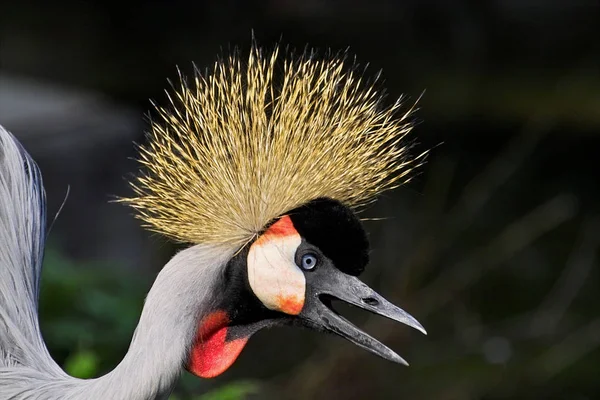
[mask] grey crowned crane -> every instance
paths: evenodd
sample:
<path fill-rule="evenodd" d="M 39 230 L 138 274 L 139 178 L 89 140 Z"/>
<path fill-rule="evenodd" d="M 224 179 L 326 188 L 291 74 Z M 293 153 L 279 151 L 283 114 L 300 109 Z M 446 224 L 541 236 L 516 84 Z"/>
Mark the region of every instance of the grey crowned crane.
<path fill-rule="evenodd" d="M 426 332 L 412 316 L 383 298 L 357 278 L 369 261 L 369 243 L 357 212 L 383 191 L 405 183 L 422 157 L 409 157 L 406 137 L 412 127 L 409 120 L 412 109 L 402 111 L 400 100 L 387 108 L 373 82 L 366 82 L 353 64 L 348 68 L 344 57 L 284 54 L 276 47 L 267 54 L 255 44 L 245 62 L 237 52 L 217 62 L 211 72 L 196 72 L 192 83 L 183 78 L 168 94 L 168 107 L 156 106 L 156 117 L 149 122 L 148 142 L 139 148 L 140 173 L 132 180 L 133 196 L 117 200 L 131 206 L 146 228 L 189 246 L 175 255 L 161 270 L 148 294 L 127 354 L 114 370 L 96 379 L 80 380 L 67 375 L 51 358 L 39 328 L 37 311 L 45 233 L 45 195 L 39 168 L 13 135 L 0 127 L 0 399 L 55 400 L 142 400 L 167 398 L 184 369 L 202 378 L 216 377 L 231 366 L 251 336 L 262 328 L 293 325 L 336 334 L 381 357 L 397 363 L 406 363 L 401 357 L 332 310 L 331 299 L 337 299 Z"/>

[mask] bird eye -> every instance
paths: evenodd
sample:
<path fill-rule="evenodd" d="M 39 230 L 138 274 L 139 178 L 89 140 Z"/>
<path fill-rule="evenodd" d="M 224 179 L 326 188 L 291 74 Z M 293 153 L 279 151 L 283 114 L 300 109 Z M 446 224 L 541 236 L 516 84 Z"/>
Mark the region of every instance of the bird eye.
<path fill-rule="evenodd" d="M 311 270 L 315 268 L 318 262 L 318 259 L 316 255 L 312 253 L 307 253 L 302 256 L 301 263 L 301 267 L 305 270 Z"/>

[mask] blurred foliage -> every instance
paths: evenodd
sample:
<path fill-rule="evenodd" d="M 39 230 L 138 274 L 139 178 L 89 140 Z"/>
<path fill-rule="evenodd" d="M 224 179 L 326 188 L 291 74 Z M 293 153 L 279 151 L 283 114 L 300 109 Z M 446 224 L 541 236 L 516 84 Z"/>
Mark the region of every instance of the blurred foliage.
<path fill-rule="evenodd" d="M 250 381 L 239 381 L 230 383 L 220 388 L 216 389 L 196 398 L 198 400 L 236 400 L 245 398 L 249 395 L 258 393 L 259 389 L 259 385 L 257 383 Z M 172 400 L 178 400 L 178 397 L 173 396 Z"/>
<path fill-rule="evenodd" d="M 46 339 L 51 346 L 52 354 L 58 362 L 68 368 L 70 373 L 83 378 L 106 372 L 114 367 L 126 351 L 140 314 L 147 285 L 139 276 L 133 276 L 129 270 L 121 266 L 102 263 L 92 263 L 80 264 L 67 259 L 50 246 L 46 252 L 42 277 L 42 287 L 40 295 L 40 322 Z"/>
<path fill-rule="evenodd" d="M 99 361 L 98 356 L 94 351 L 88 350 L 79 350 L 68 357 L 65 361 L 63 367 L 66 372 L 75 377 L 84 379 L 93 378 L 98 372 L 98 363 Z"/>

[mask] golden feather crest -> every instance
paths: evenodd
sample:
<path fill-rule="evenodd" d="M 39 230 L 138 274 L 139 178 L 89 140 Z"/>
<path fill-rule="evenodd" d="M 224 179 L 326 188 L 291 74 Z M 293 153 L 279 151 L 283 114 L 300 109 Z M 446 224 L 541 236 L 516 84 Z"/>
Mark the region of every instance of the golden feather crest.
<path fill-rule="evenodd" d="M 178 89 L 169 95 L 170 108 L 156 107 L 159 118 L 150 122 L 147 145 L 140 148 L 139 161 L 145 171 L 131 183 L 137 196 L 119 200 L 131 205 L 146 227 L 180 242 L 197 243 L 219 243 L 237 246 L 247 243 L 271 221 L 292 209 L 319 197 L 336 199 L 355 209 L 370 202 L 381 192 L 406 182 L 421 157 L 409 158 L 405 137 L 413 127 L 408 120 L 413 108 L 401 113 L 400 99 L 389 107 L 382 107 L 382 94 L 371 84 L 367 84 L 353 67 L 348 72 L 343 58 L 331 57 L 317 59 L 308 55 L 281 58 L 278 47 L 267 57 L 254 45 L 245 66 L 238 54 L 216 63 L 210 74 L 196 73 L 191 86 L 182 78 Z"/>

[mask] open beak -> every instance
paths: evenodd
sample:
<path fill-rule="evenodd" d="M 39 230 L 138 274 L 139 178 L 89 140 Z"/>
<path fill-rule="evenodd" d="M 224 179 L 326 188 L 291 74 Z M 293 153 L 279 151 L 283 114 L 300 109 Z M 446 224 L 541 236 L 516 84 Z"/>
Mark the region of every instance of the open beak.
<path fill-rule="evenodd" d="M 321 268 L 311 273 L 310 282 L 307 282 L 307 290 L 304 307 L 299 316 L 308 326 L 318 330 L 323 330 L 334 333 L 371 352 L 387 360 L 406 365 L 409 365 L 403 358 L 386 346 L 358 328 L 331 308 L 331 299 L 334 298 L 412 327 L 426 334 L 425 330 L 421 324 L 407 312 L 392 304 L 361 281 L 356 277 L 345 274 L 336 268 Z"/>

